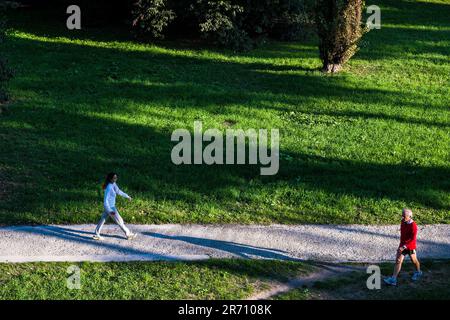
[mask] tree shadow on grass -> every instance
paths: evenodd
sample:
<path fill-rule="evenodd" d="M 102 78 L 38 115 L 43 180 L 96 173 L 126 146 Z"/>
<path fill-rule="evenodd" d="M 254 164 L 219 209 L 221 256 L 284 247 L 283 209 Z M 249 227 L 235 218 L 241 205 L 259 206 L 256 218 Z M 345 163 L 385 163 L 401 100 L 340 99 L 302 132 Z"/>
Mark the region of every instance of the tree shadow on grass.
<path fill-rule="evenodd" d="M 406 94 L 397 90 L 376 89 L 372 87 L 355 87 L 353 83 L 348 83 L 345 75 L 334 77 L 323 76 L 318 72 L 310 72 L 308 67 L 285 65 L 273 64 L 265 60 L 246 61 L 226 60 L 217 60 L 213 57 L 198 55 L 191 56 L 181 51 L 162 52 L 152 47 L 143 52 L 139 51 L 96 47 L 56 41 L 49 43 L 26 39 L 13 38 L 14 46 L 21 46 L 25 52 L 33 50 L 42 56 L 42 62 L 49 65 L 48 70 L 33 83 L 27 82 L 22 89 L 38 88 L 48 94 L 53 95 L 57 92 L 48 88 L 61 88 L 76 98 L 95 102 L 108 100 L 110 107 L 117 101 L 129 100 L 136 103 L 160 103 L 171 108 L 194 108 L 203 110 L 209 107 L 214 110 L 214 106 L 222 107 L 232 104 L 249 104 L 255 107 L 276 109 L 281 111 L 303 109 L 303 105 L 316 98 L 332 101 L 333 99 L 354 104 L 363 112 L 369 104 L 373 110 L 367 117 L 389 117 L 390 110 L 382 106 L 387 104 L 422 110 L 436 110 L 436 117 L 448 119 L 448 105 L 443 101 L 430 101 L 422 94 L 410 91 Z M 64 84 L 61 79 L 52 76 L 60 73 L 61 69 L 67 70 Z M 62 53 L 72 55 L 74 59 L 57 61 Z M 328 106 L 317 106 L 318 110 L 322 109 L 329 110 Z M 393 120 L 403 118 L 392 116 Z M 42 83 L 43 75 L 46 79 Z M 285 107 L 278 107 L 281 103 Z M 96 62 L 101 58 L 101 63 Z"/>
<path fill-rule="evenodd" d="M 419 55 L 424 55 L 426 60 L 431 58 L 427 55 L 433 54 L 441 55 L 443 59 L 439 61 L 445 62 L 445 57 L 449 54 L 448 47 L 444 43 L 438 44 L 450 38 L 449 22 L 448 17 L 450 14 L 450 5 L 443 3 L 398 0 L 400 1 L 385 0 L 373 4 L 380 6 L 382 14 L 381 23 L 381 29 L 376 29 L 372 30 L 363 37 L 362 48 L 355 57 L 359 59 L 374 61 L 385 59 L 404 57 L 405 63 L 405 71 L 409 66 L 409 60 L 406 54 L 410 53 L 414 55 L 413 60 L 420 60 Z M 367 7 L 371 4 L 367 2 Z"/>
<path fill-rule="evenodd" d="M 444 57 L 448 55 L 448 49 L 445 45 L 440 46 L 426 42 L 439 42 L 450 38 L 448 18 L 450 14 L 450 5 L 443 3 L 438 3 L 414 1 L 402 1 L 385 0 L 375 3 L 381 7 L 383 13 L 381 29 L 372 31 L 363 38 L 363 48 L 355 57 L 366 60 L 376 60 L 402 56 L 406 52 L 417 54 L 438 54 Z M 82 30 L 68 30 L 66 26 L 67 15 L 64 6 L 59 9 L 26 9 L 16 10 L 11 13 L 10 23 L 13 28 L 41 36 L 58 37 L 67 37 L 73 39 L 100 41 L 134 41 L 129 28 L 121 23 L 109 24 L 102 26 L 85 25 Z M 302 69 L 311 71 L 319 67 L 317 45 L 319 40 L 313 39 L 304 44 L 277 42 L 270 47 L 276 46 L 276 50 L 253 50 L 248 52 L 238 53 L 227 50 L 219 50 L 205 44 L 201 44 L 197 41 L 158 41 L 154 44 L 167 49 L 179 50 L 201 50 L 206 49 L 211 52 L 238 57 L 277 59 L 278 58 L 317 59 L 317 67 L 311 67 Z M 89 8 L 84 8 L 84 14 L 90 14 Z M 436 30 L 440 27 L 447 29 Z M 42 24 L 43 19 L 46 23 Z"/>
<path fill-rule="evenodd" d="M 240 188 L 250 193 L 253 188 L 247 184 L 254 179 L 263 181 L 262 187 L 275 187 L 279 184 L 290 183 L 292 190 L 319 190 L 336 195 L 353 195 L 360 198 L 377 199 L 385 198 L 419 204 L 439 210 L 449 210 L 449 204 L 438 194 L 450 192 L 450 180 L 442 178 L 450 176 L 450 169 L 435 167 L 428 168 L 409 165 L 388 165 L 319 157 L 303 154 L 290 153 L 295 162 L 282 162 L 279 173 L 273 177 L 259 177 L 259 166 L 175 166 L 170 159 L 171 146 L 169 132 L 156 132 L 153 127 L 118 122 L 112 119 L 105 119 L 84 116 L 66 111 L 56 111 L 36 108 L 40 116 L 23 122 L 39 127 L 46 127 L 48 121 L 55 123 L 54 129 L 63 123 L 62 128 L 72 128 L 61 135 L 50 135 L 53 144 L 48 144 L 39 131 L 32 134 L 15 131 L 17 137 L 37 138 L 33 148 L 18 141 L 5 148 L 22 160 L 20 173 L 26 176 L 36 172 L 33 178 L 37 180 L 33 187 L 28 185 L 17 191 L 11 207 L 13 212 L 37 212 L 36 222 L 51 218 L 58 222 L 77 218 L 84 222 L 97 220 L 100 207 L 84 218 L 59 215 L 58 210 L 68 206 L 74 209 L 86 201 L 101 204 L 101 194 L 96 197 L 92 194 L 98 187 L 100 173 L 116 168 L 126 177 L 126 186 L 135 193 L 161 201 L 180 201 L 191 204 L 206 202 L 226 208 L 228 204 L 239 200 L 239 196 L 223 192 L 229 188 Z M 1 221 L 7 223 L 14 219 L 6 215 L 1 215 Z M 304 217 L 299 211 L 298 220 L 291 223 L 300 223 Z M 339 221 L 345 223 L 356 222 L 349 216 L 347 221 Z M 80 193 L 79 190 L 93 190 L 86 194 Z M 127 136 L 127 145 L 122 140 L 123 136 Z M 104 132 L 97 128 L 112 128 Z M 275 211 L 272 219 L 278 222 Z M 24 219 L 22 223 L 34 222 Z M 14 166 L 11 161 L 7 166 Z M 69 184 L 66 177 L 71 177 Z M 295 180 L 301 176 L 300 182 Z"/>
<path fill-rule="evenodd" d="M 150 58 L 153 64 L 143 64 L 145 53 L 133 52 L 128 53 L 105 49 L 58 44 L 65 50 L 77 50 L 80 61 L 69 66 L 53 61 L 54 55 L 49 55 L 45 62 L 54 65 L 55 71 L 49 70 L 49 79 L 19 82 L 19 89 L 26 91 L 34 90 L 42 94 L 42 103 L 57 105 L 61 102 L 65 104 L 95 105 L 95 109 L 89 106 L 92 111 L 100 113 L 112 112 L 125 115 L 129 114 L 162 116 L 152 112 L 152 105 L 162 106 L 171 110 L 164 113 L 166 122 L 172 117 L 180 125 L 186 125 L 187 118 L 182 117 L 183 110 L 198 110 L 199 115 L 206 113 L 220 117 L 233 116 L 237 105 L 242 105 L 238 112 L 247 113 L 249 117 L 257 119 L 261 111 L 272 109 L 292 119 L 290 112 L 312 116 L 324 115 L 349 119 L 391 120 L 395 123 L 412 124 L 448 128 L 449 111 L 444 100 L 428 102 L 426 96 L 408 93 L 407 97 L 400 92 L 369 88 L 354 88 L 344 85 L 344 79 L 325 77 L 314 74 L 274 74 L 266 71 L 279 70 L 279 66 L 254 63 L 244 64 L 229 62 L 220 62 L 190 57 L 180 57 L 157 53 L 151 53 Z M 119 62 L 119 71 L 102 70 L 102 68 L 91 68 L 94 62 L 89 57 L 101 57 L 106 60 L 123 59 L 125 55 L 131 63 L 128 72 Z M 426 110 L 433 119 L 413 117 L 406 112 L 411 109 L 419 111 Z M 353 104 L 353 110 L 330 108 L 335 100 Z M 51 74 L 60 68 L 67 68 L 67 79 L 52 79 Z M 30 48 L 40 42 L 27 40 L 16 40 L 19 44 Z M 318 98 L 331 104 L 314 103 L 314 109 L 311 109 L 311 102 Z M 206 70 L 216 70 L 214 74 L 205 78 Z M 107 79 L 112 71 L 117 79 Z M 181 72 L 172 71 L 170 67 L 181 68 Z M 139 109 L 129 106 L 139 104 Z M 265 123 L 264 118 L 259 118 L 260 123 Z M 366 111 L 369 104 L 372 111 Z M 386 108 L 387 105 L 400 107 Z M 173 113 L 179 114 L 177 119 Z M 136 64 L 140 67 L 135 71 Z M 46 44 L 50 47 L 55 44 Z"/>
<path fill-rule="evenodd" d="M 2 204 L 9 214 L 0 214 L 0 222 L 40 222 L 53 221 L 86 222 L 99 219 L 96 214 L 80 216 L 61 215 L 60 210 L 100 202 L 101 196 L 79 190 L 96 190 L 103 173 L 115 168 L 126 178 L 127 187 L 148 199 L 184 202 L 183 211 L 188 212 L 198 205 L 207 203 L 228 211 L 241 198 L 228 190 L 233 189 L 249 194 L 263 188 L 269 191 L 280 185 L 289 184 L 292 192 L 323 191 L 332 196 L 352 195 L 361 199 L 383 199 L 411 202 L 437 210 L 450 210 L 443 194 L 449 192 L 449 169 L 445 167 L 422 167 L 407 163 L 391 165 L 315 156 L 300 152 L 292 152 L 282 147 L 282 152 L 290 155 L 295 161 L 282 161 L 279 174 L 274 177 L 259 177 L 259 166 L 174 166 L 170 160 L 170 135 L 173 129 L 192 125 L 193 120 L 209 115 L 223 121 L 234 116 L 236 111 L 261 125 L 267 122 L 264 110 L 275 110 L 273 116 L 293 112 L 314 116 L 324 115 L 354 118 L 389 120 L 399 124 L 432 126 L 442 129 L 448 128 L 448 108 L 444 101 L 435 101 L 425 106 L 423 102 L 428 98 L 419 93 L 406 96 L 394 91 L 369 88 L 357 88 L 347 85 L 345 76 L 325 77 L 313 72 L 305 72 L 300 68 L 293 73 L 280 73 L 293 68 L 262 61 L 246 62 L 216 60 L 210 57 L 186 56 L 181 52 L 127 51 L 57 42 L 43 42 L 12 37 L 11 44 L 19 54 L 11 59 L 23 62 L 14 83 L 17 90 L 26 96 L 9 116 L 2 118 L 2 153 L 10 156 L 1 158 L 2 163 L 12 169 L 15 181 L 33 183 L 23 185 L 12 202 Z M 319 104 L 310 105 L 317 99 L 330 102 L 345 101 L 352 105 L 352 110 L 334 110 Z M 434 112 L 440 117 L 432 120 L 412 118 L 403 114 L 403 109 Z M 276 211 L 271 218 L 275 221 L 297 223 L 306 222 L 301 212 L 294 213 L 295 218 L 278 217 Z M 133 116 L 146 119 L 146 124 L 130 121 Z M 337 221 L 344 223 L 355 222 L 355 218 L 350 216 Z M 30 51 L 39 59 L 30 62 L 26 59 Z M 370 104 L 371 112 L 357 110 Z M 181 221 L 192 221 L 193 217 L 185 216 Z M 250 181 L 258 181 L 257 186 L 250 186 Z M 322 216 L 324 222 L 334 218 Z"/>

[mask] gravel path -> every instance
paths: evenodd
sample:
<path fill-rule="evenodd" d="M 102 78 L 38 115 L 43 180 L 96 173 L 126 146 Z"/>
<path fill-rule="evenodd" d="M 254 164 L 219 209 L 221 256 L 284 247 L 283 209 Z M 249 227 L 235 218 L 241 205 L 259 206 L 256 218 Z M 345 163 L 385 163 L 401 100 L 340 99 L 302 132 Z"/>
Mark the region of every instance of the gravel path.
<path fill-rule="evenodd" d="M 105 237 L 105 241 L 96 241 L 91 238 L 96 225 L 49 225 L 47 226 L 16 226 L 0 228 L 0 262 L 59 261 L 79 261 L 198 260 L 211 258 L 228 258 L 233 257 L 242 258 L 300 260 L 312 260 L 328 262 L 369 262 L 392 261 L 399 242 L 399 225 L 389 226 L 338 225 L 271 225 L 267 226 L 255 225 L 129 225 L 130 229 L 138 233 L 137 239 L 130 241 L 125 239 L 117 225 L 105 225 L 103 232 Z M 435 258 L 446 259 L 450 258 L 450 225 L 419 225 L 418 246 L 418 258 Z"/>

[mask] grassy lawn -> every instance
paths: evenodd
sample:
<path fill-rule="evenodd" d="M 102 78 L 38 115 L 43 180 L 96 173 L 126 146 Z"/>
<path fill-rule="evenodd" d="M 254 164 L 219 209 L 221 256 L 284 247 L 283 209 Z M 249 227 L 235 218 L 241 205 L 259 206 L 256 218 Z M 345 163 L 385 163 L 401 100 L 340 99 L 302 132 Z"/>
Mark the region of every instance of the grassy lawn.
<path fill-rule="evenodd" d="M 256 290 L 261 290 L 267 287 L 267 281 L 272 280 L 286 281 L 290 277 L 305 274 L 311 270 L 311 266 L 299 263 L 274 261 L 232 260 L 211 260 L 203 262 L 181 263 L 160 262 L 106 263 L 76 263 L 81 270 L 81 289 L 68 289 L 66 282 L 69 275 L 66 270 L 72 263 L 37 263 L 15 264 L 0 264 L 0 299 L 133 299 L 241 299 L 247 297 Z"/>
<path fill-rule="evenodd" d="M 102 209 L 101 180 L 108 171 L 119 172 L 119 185 L 136 200 L 130 203 L 120 202 L 124 219 L 132 223 L 361 223 L 368 224 L 397 223 L 402 206 L 412 207 L 418 223 L 450 223 L 450 1 L 381 0 L 376 3 L 382 10 L 382 29 L 372 31 L 365 36 L 360 52 L 351 60 L 344 72 L 333 77 L 320 74 L 316 40 L 300 43 L 270 43 L 256 50 L 239 54 L 205 48 L 194 48 L 191 44 L 167 42 L 150 45 L 134 43 L 123 30 L 87 28 L 78 33 L 65 30 L 65 20 L 46 19 L 43 15 L 26 11 L 16 12 L 10 18 L 12 25 L 4 51 L 17 73 L 11 84 L 12 102 L 0 116 L 0 224 L 39 223 L 92 223 L 97 221 Z M 202 120 L 204 128 L 280 128 L 281 157 L 279 174 L 272 176 L 259 176 L 260 166 L 241 165 L 237 166 L 173 165 L 170 158 L 172 131 L 177 128 L 193 129 L 194 120 Z M 65 265 L 1 266 L 21 270 L 33 280 L 32 267 L 55 276 Z M 212 287 L 205 292 L 193 293 L 199 297 L 229 297 L 237 279 L 220 292 Z M 150 274 L 161 265 L 129 264 L 124 275 L 135 276 L 134 268 L 148 268 Z M 55 286 L 55 294 L 72 297 L 56 288 L 59 284 L 50 282 L 32 294 L 46 296 L 48 286 Z M 86 264 L 87 270 L 114 270 L 115 265 Z M 170 297 L 183 291 L 153 293 L 148 290 L 147 295 Z M 9 292 L 1 286 L 2 294 L 26 295 L 26 291 Z M 247 285 L 232 294 L 244 295 L 251 286 Z M 100 288 L 99 296 L 115 294 Z"/>
<path fill-rule="evenodd" d="M 398 287 L 389 287 L 382 283 L 380 290 L 369 290 L 366 286 L 366 281 L 369 275 L 364 273 L 354 272 L 348 275 L 315 283 L 311 289 L 302 288 L 293 290 L 287 293 L 274 297 L 274 299 L 289 300 L 341 299 L 348 300 L 356 299 L 373 300 L 420 300 L 425 299 L 438 300 L 442 299 L 446 300 L 450 299 L 450 288 L 448 280 L 450 276 L 450 261 L 426 261 L 422 262 L 422 270 L 424 270 L 424 275 L 422 279 L 414 284 L 410 279 L 414 269 L 408 260 L 399 277 Z M 380 264 L 382 274 L 387 275 L 392 274 L 393 264 Z"/>
<path fill-rule="evenodd" d="M 160 299 L 164 300 L 179 299 L 245 299 L 257 292 L 268 289 L 275 282 L 285 282 L 289 279 L 301 277 L 315 271 L 313 265 L 306 263 L 260 260 L 215 259 L 199 262 L 147 262 L 95 263 L 89 262 L 75 263 L 81 270 L 81 290 L 67 289 L 67 268 L 74 263 L 40 263 L 0 264 L 0 300 L 7 299 L 62 299 Z M 450 288 L 447 283 L 450 276 L 450 261 L 422 261 L 422 268 L 425 272 L 423 278 L 415 284 L 410 279 L 413 269 L 410 263 L 406 263 L 400 276 L 398 287 L 388 287 L 383 284 L 380 290 L 368 290 L 366 286 L 367 274 L 363 272 L 354 272 L 347 275 L 316 282 L 312 287 L 295 289 L 271 298 L 276 300 L 359 299 L 393 300 L 412 299 L 450 299 Z M 383 275 L 391 274 L 393 266 L 390 262 L 379 265 Z"/>

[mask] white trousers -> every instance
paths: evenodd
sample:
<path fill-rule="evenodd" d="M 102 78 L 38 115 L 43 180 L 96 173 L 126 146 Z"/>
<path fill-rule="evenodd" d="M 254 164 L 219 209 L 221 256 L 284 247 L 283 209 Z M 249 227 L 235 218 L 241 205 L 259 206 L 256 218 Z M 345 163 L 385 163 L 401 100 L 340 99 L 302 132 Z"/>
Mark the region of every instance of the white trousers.
<path fill-rule="evenodd" d="M 115 214 L 113 215 L 106 211 L 104 211 L 98 224 L 95 231 L 96 235 L 100 235 L 101 230 L 107 218 L 110 217 L 118 224 L 127 237 L 131 234 L 130 230 L 125 226 L 124 221 L 115 207 L 112 207 L 114 208 L 110 208 L 114 211 Z"/>

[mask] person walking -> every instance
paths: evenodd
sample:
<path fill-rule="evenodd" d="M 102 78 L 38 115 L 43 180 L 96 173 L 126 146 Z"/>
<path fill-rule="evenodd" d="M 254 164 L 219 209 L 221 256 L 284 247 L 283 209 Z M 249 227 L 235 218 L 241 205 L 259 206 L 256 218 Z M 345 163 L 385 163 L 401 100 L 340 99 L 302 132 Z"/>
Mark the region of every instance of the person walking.
<path fill-rule="evenodd" d="M 384 282 L 389 285 L 396 286 L 397 284 L 397 278 L 402 266 L 403 261 L 405 256 L 408 255 L 415 266 L 416 271 L 414 273 L 412 277 L 412 281 L 417 281 L 423 274 L 420 268 L 420 263 L 417 257 L 416 249 L 417 231 L 417 225 L 415 221 L 413 221 L 412 216 L 413 214 L 411 210 L 406 208 L 402 210 L 401 234 L 399 247 L 397 251 L 396 261 L 393 274 L 391 277 L 384 279 Z"/>
<path fill-rule="evenodd" d="M 115 205 L 116 195 L 126 198 L 131 201 L 132 199 L 129 195 L 120 190 L 116 183 L 118 178 L 117 174 L 111 171 L 106 177 L 105 181 L 103 185 L 104 195 L 104 211 L 98 224 L 95 230 L 95 234 L 93 238 L 96 240 L 102 240 L 104 239 L 100 234 L 103 226 L 107 218 L 110 217 L 116 222 L 125 234 L 128 240 L 136 239 L 136 234 L 131 232 L 125 225 L 123 220 L 118 211 Z"/>

